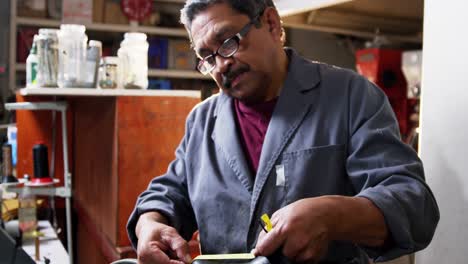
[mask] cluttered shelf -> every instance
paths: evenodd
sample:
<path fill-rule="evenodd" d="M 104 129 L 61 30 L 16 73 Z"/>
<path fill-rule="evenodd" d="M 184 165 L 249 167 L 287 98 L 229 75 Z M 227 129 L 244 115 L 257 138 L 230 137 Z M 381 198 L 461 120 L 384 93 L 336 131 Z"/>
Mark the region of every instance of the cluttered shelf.
<path fill-rule="evenodd" d="M 32 95 L 39 96 L 108 96 L 112 97 L 121 96 L 167 96 L 180 97 L 201 98 L 201 92 L 197 90 L 153 90 L 131 89 L 107 89 L 73 88 L 24 88 L 19 90 L 19 93 L 23 96 L 28 96 Z"/>
<path fill-rule="evenodd" d="M 149 69 L 148 72 L 148 77 L 174 78 L 185 79 L 200 79 L 211 80 L 211 77 L 208 75 L 203 75 L 196 71 L 187 70 L 165 69 Z M 16 71 L 25 71 L 27 66 L 23 63 L 19 63 L 15 65 Z"/>
<path fill-rule="evenodd" d="M 118 32 L 125 32 L 136 31 L 152 35 L 159 35 L 177 37 L 188 37 L 187 33 L 184 29 L 180 28 L 176 28 L 153 26 L 125 25 L 120 24 L 88 23 L 90 24 L 84 23 L 87 29 L 93 31 Z M 17 25 L 23 26 L 46 27 L 60 27 L 62 22 L 58 20 L 42 18 L 37 18 L 17 17 L 16 20 Z"/>
<path fill-rule="evenodd" d="M 147 52 L 148 70 L 140 68 L 132 73 L 138 73 L 139 86 L 150 89 L 201 90 L 205 86 L 213 86 L 210 76 L 204 76 L 195 70 L 197 61 L 196 57 L 190 47 L 187 33 L 178 20 L 181 6 L 186 2 L 182 0 L 157 0 L 147 1 L 151 6 L 151 12 L 147 12 L 143 17 L 135 16 L 139 11 L 131 7 L 120 5 L 119 1 L 105 0 L 64 1 L 62 6 L 56 5 L 51 1 L 39 8 L 18 0 L 12 0 L 10 8 L 11 14 L 11 31 L 10 54 L 14 54 L 9 60 L 9 68 L 10 90 L 15 92 L 22 87 L 29 86 L 27 80 L 27 65 L 26 61 L 31 52 L 35 35 L 39 36 L 36 44 L 38 64 L 44 65 L 44 52 L 51 56 L 53 62 L 57 62 L 57 49 L 48 50 L 47 47 L 59 47 L 56 45 L 46 46 L 51 41 L 58 43 L 54 31 L 68 24 L 76 24 L 84 26 L 86 33 L 80 35 L 73 33 L 64 39 L 69 40 L 73 39 L 77 43 L 83 39 L 90 40 L 83 52 L 96 59 L 98 69 L 94 75 L 100 77 L 101 72 L 109 75 L 108 81 L 113 78 L 124 81 L 128 80 L 120 73 L 127 73 L 130 77 L 130 71 L 122 69 L 138 57 L 139 63 L 131 63 L 135 65 L 143 65 L 143 51 L 135 47 L 144 48 Z M 49 72 L 42 67 L 38 67 L 38 82 L 33 88 L 57 86 L 54 75 L 58 75 L 56 68 L 52 73 L 53 85 L 44 84 L 44 74 Z M 130 43 L 138 39 L 138 45 L 129 45 L 119 58 L 118 52 L 123 43 Z M 113 88 L 133 86 L 124 84 L 112 84 Z M 82 84 L 77 83 L 65 85 L 73 88 L 82 86 Z M 133 36 L 126 41 L 125 36 L 129 34 Z M 99 78 L 95 78 L 97 82 L 96 86 L 100 86 Z M 146 33 L 146 41 L 141 40 Z M 47 34 L 38 34 L 41 30 Z M 97 52 L 87 52 L 93 49 Z M 98 52 L 102 56 L 96 56 Z M 141 34 L 132 34 L 136 32 Z"/>

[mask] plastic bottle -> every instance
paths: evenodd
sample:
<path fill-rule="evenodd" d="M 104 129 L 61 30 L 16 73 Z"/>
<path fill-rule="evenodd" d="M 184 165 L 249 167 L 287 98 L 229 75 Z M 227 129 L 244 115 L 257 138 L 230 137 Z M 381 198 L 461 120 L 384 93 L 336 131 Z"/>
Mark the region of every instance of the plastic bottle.
<path fill-rule="evenodd" d="M 19 196 L 19 202 L 18 215 L 19 227 L 22 232 L 24 237 L 30 236 L 37 228 L 37 209 L 36 198 L 33 194 L 31 190 L 32 187 L 27 187 L 23 187 L 22 192 Z M 29 175 L 24 175 L 24 179 L 29 179 Z"/>
<path fill-rule="evenodd" d="M 120 69 L 122 84 L 126 89 L 147 89 L 148 85 L 148 50 L 149 46 L 146 34 L 133 32 L 124 34 L 124 39 L 121 43 L 120 48 L 118 51 L 118 56 L 121 63 L 121 67 Z"/>
<path fill-rule="evenodd" d="M 86 74 L 84 82 L 82 87 L 93 88 L 97 88 L 97 81 L 99 65 L 102 53 L 102 42 L 94 40 L 90 40 L 89 45 L 87 49 L 86 58 L 85 68 Z"/>
<path fill-rule="evenodd" d="M 86 74 L 85 68 L 86 56 L 87 36 L 85 33 L 86 28 L 82 25 L 62 24 L 57 35 L 58 35 L 59 53 L 59 66 L 57 83 L 60 88 L 73 87 L 81 87 L 84 82 Z"/>
<path fill-rule="evenodd" d="M 38 35 L 34 35 L 34 39 L 33 42 L 32 47 L 26 61 L 26 88 L 37 88 L 37 82 L 38 64 L 37 47 L 37 43 Z"/>

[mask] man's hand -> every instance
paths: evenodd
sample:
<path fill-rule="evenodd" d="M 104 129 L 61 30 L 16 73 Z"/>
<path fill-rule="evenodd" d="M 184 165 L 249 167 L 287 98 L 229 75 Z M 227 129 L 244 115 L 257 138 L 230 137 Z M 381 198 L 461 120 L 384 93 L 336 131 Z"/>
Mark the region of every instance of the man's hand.
<path fill-rule="evenodd" d="M 141 215 L 137 224 L 136 233 L 138 237 L 137 255 L 138 255 L 138 264 L 176 264 L 191 263 L 187 241 L 184 240 L 173 227 L 166 225 L 167 222 L 163 216 L 157 213 L 152 212 Z"/>
<path fill-rule="evenodd" d="M 282 254 L 288 258 L 297 262 L 308 262 L 317 261 L 325 254 L 330 238 L 330 234 L 334 220 L 327 201 L 322 198 L 310 198 L 297 201 L 279 210 L 273 214 L 271 220 L 273 228 L 270 232 L 266 234 L 262 231 L 259 236 L 256 247 L 253 253 L 256 255 L 268 256 L 272 254 L 282 246 Z"/>
<path fill-rule="evenodd" d="M 271 220 L 273 228 L 267 235 L 262 231 L 259 236 L 256 247 L 252 252 L 256 255 L 269 256 L 282 247 L 282 254 L 288 258 L 297 262 L 315 262 L 320 260 L 326 252 L 328 243 L 333 240 L 351 241 L 356 243 L 374 247 L 382 246 L 389 236 L 385 220 L 380 210 L 367 198 L 359 197 L 331 196 L 321 196 L 323 197 L 310 198 L 299 200 L 281 209 L 274 213 Z"/>

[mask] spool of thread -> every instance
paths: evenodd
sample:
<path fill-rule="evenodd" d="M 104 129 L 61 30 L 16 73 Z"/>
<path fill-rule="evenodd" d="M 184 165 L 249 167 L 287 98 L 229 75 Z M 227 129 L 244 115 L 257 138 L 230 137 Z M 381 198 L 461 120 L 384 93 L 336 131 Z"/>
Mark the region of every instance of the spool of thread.
<path fill-rule="evenodd" d="M 31 184 L 42 184 L 51 183 L 53 182 L 49 175 L 48 154 L 47 146 L 41 143 L 34 145 L 33 150 L 33 161 L 34 173 L 34 177 L 31 182 L 33 183 Z"/>
<path fill-rule="evenodd" d="M 18 182 L 17 178 L 13 176 L 12 152 L 12 146 L 7 143 L 2 146 L 3 164 L 3 172 L 2 170 L 3 176 L 2 183 L 16 183 Z"/>

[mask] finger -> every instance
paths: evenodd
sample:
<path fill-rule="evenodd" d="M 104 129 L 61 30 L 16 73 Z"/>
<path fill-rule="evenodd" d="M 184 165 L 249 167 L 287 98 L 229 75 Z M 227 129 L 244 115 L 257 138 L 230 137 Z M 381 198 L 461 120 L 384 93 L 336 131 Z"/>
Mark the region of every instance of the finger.
<path fill-rule="evenodd" d="M 260 237 L 254 250 L 254 255 L 268 256 L 274 253 L 283 243 L 285 239 L 285 236 L 280 232 L 280 228 L 273 228 L 272 231 Z"/>
<path fill-rule="evenodd" d="M 192 260 L 189 253 L 189 247 L 187 241 L 182 238 L 177 232 L 177 231 L 171 229 L 168 233 L 163 235 L 163 240 L 168 244 L 170 249 L 174 252 L 178 259 L 186 263 L 190 263 Z"/>
<path fill-rule="evenodd" d="M 271 219 L 270 219 L 273 226 L 277 225 L 280 221 L 280 220 L 285 218 L 284 215 L 287 215 L 287 211 L 291 205 L 286 205 L 288 206 L 283 207 L 276 211 L 272 214 Z"/>
<path fill-rule="evenodd" d="M 169 264 L 170 260 L 168 256 L 162 251 L 158 245 L 159 243 L 155 242 L 151 242 L 146 245 L 147 246 L 142 246 L 141 250 L 138 253 L 138 263 L 141 264 L 148 264 L 152 263 Z"/>
<path fill-rule="evenodd" d="M 260 231 L 257 241 L 257 245 L 258 243 L 258 241 L 264 240 L 264 236 L 265 237 L 267 233 L 263 230 L 261 230 L 261 233 Z"/>
<path fill-rule="evenodd" d="M 263 240 L 265 235 L 266 235 L 266 232 L 262 230 L 261 230 L 257 238 L 256 246 L 257 244 L 258 246 L 259 241 L 262 241 Z M 255 255 L 256 256 L 257 256 L 256 254 L 257 252 L 255 248 L 251 250 L 251 253 Z"/>
<path fill-rule="evenodd" d="M 271 222 L 273 226 L 276 225 L 281 218 L 280 214 L 281 216 L 282 209 L 279 210 L 274 213 L 273 214 L 271 218 Z"/>

